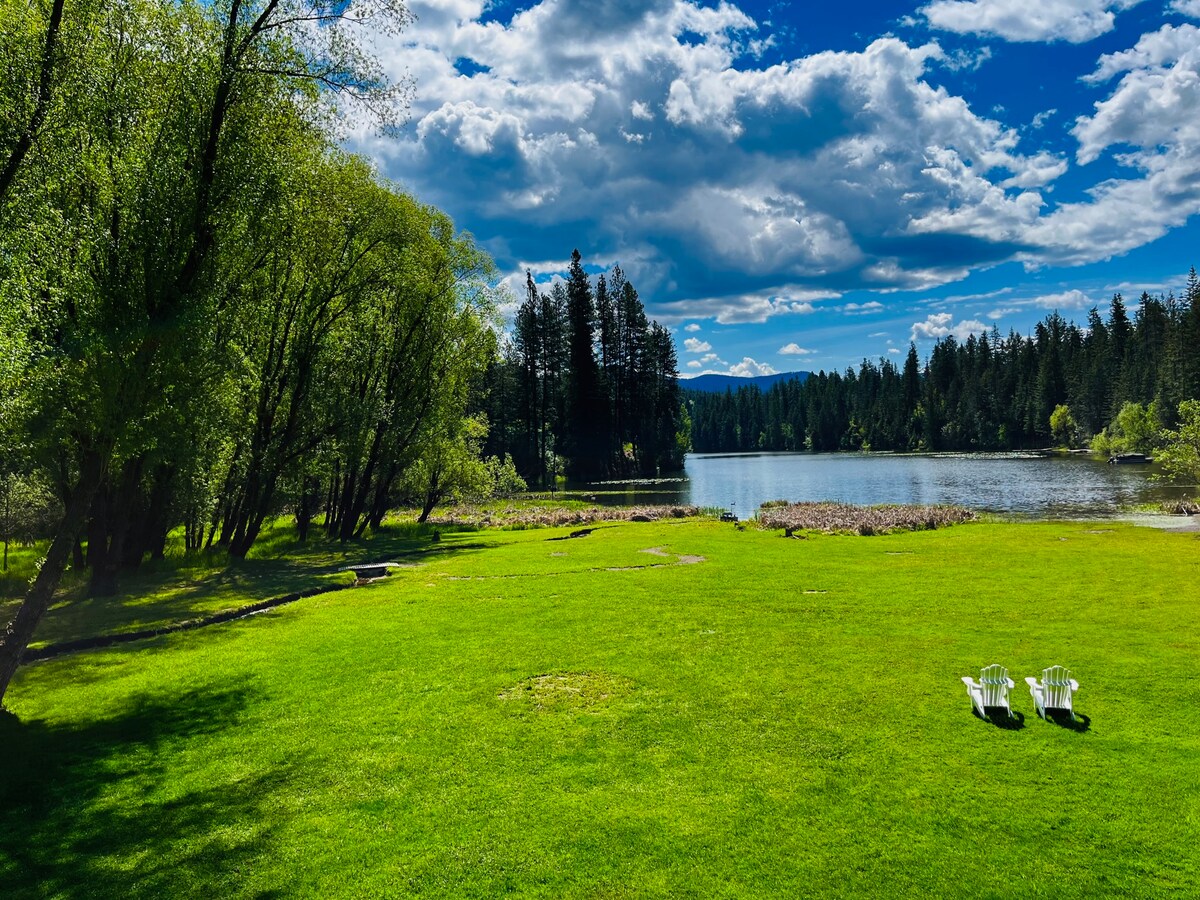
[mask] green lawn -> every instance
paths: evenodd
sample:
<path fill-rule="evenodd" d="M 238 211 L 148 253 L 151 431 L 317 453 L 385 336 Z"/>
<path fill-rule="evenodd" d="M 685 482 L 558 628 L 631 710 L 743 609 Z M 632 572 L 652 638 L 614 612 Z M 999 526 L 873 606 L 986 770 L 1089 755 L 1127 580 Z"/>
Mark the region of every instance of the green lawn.
<path fill-rule="evenodd" d="M 444 548 L 430 540 L 435 527 L 405 523 L 383 529 L 370 540 L 332 541 L 315 538 L 304 544 L 297 541 L 289 521 L 273 523 L 245 560 L 231 560 L 222 548 L 188 555 L 179 540 L 172 542 L 164 560 L 147 562 L 135 571 L 121 573 L 118 597 L 88 597 L 85 575 L 69 571 L 57 601 L 38 627 L 33 647 L 107 634 L 131 632 L 178 623 L 320 585 L 354 583 L 354 576 L 343 569 L 353 563 L 378 560 L 417 561 L 439 555 Z M 7 622 L 18 606 L 28 581 L 33 577 L 35 558 L 46 550 L 44 546 L 14 549 L 9 572 L 0 574 L 0 619 Z"/>
<path fill-rule="evenodd" d="M 586 537 L 551 542 L 571 529 L 482 532 L 445 536 L 436 555 L 369 587 L 328 594 L 231 624 L 28 666 L 17 677 L 0 720 L 0 884 L 6 897 L 422 896 L 654 897 L 831 896 L 1067 897 L 1200 895 L 1200 540 L 1116 524 L 982 524 L 882 537 L 815 536 L 805 541 L 696 520 L 661 524 L 602 524 Z M 1076 702 L 1088 725 L 1075 730 L 1039 720 L 1021 678 L 1056 662 L 1068 666 L 1083 685 Z M 1009 666 L 1021 727 L 1001 728 L 975 717 L 959 679 L 994 661 Z"/>

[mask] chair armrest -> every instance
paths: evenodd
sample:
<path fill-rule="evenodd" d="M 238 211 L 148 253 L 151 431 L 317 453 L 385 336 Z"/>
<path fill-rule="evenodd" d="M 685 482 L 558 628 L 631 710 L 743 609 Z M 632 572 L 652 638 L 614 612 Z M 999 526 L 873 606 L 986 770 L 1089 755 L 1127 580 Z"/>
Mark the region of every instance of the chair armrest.
<path fill-rule="evenodd" d="M 1073 679 L 1071 679 L 1068 681 L 1072 691 L 1074 692 L 1079 690 L 1079 685 L 1077 681 Z"/>
<path fill-rule="evenodd" d="M 973 678 L 964 675 L 961 679 L 964 684 L 969 688 L 982 689 L 981 685 L 975 682 Z"/>
<path fill-rule="evenodd" d="M 1032 688 L 1039 688 L 1040 686 L 1037 678 L 1032 676 L 1028 676 L 1023 680 Z"/>
<path fill-rule="evenodd" d="M 1011 689 L 1015 688 L 1015 684 L 1012 678 L 1007 678 L 1006 680 L 1008 688 Z"/>

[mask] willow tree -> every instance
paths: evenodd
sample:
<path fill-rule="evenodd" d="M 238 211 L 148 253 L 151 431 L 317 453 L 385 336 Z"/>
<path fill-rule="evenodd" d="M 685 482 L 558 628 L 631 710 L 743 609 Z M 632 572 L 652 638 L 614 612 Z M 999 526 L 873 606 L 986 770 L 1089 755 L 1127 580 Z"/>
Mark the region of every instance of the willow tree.
<path fill-rule="evenodd" d="M 388 268 L 371 305 L 355 310 L 350 362 L 341 370 L 348 375 L 340 382 L 339 406 L 355 417 L 341 433 L 331 481 L 326 528 L 331 535 L 346 539 L 381 524 L 404 469 L 419 458 L 424 441 L 438 441 L 447 424 L 465 416 L 470 385 L 481 380 L 496 351 L 492 264 L 467 235 L 457 234 L 446 215 L 398 194 L 389 193 L 395 224 L 381 253 Z"/>
<path fill-rule="evenodd" d="M 276 200 L 279 168 L 295 135 L 325 141 L 338 107 L 356 103 L 387 126 L 402 118 L 408 85 L 388 85 L 364 40 L 368 29 L 402 29 L 410 17 L 396 0 L 330 6 L 296 0 L 220 0 L 211 4 L 126 0 L 117 3 L 52 6 L 49 15 L 14 28 L 7 3 L 0 41 L 29 53 L 8 57 L 40 68 L 11 81 L 36 87 L 31 102 L 10 91 L 0 103 L 19 114 L 0 136 L 6 182 L 0 194 L 3 294 L 19 319 L 21 373 L 7 380 L 20 396 L 3 400 L 6 409 L 16 409 L 44 460 L 64 460 L 61 491 L 65 512 L 38 575 L 0 641 L 0 700 L 51 600 L 96 498 L 105 490 L 103 535 L 106 577 L 121 555 L 137 489 L 196 411 L 189 398 L 203 393 L 225 337 L 233 285 L 256 263 L 255 224 Z"/>

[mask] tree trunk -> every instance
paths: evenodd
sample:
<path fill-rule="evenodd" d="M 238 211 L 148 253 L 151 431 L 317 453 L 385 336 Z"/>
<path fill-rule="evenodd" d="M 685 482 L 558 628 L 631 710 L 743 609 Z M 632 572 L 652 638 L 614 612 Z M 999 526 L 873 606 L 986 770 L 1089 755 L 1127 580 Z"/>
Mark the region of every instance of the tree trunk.
<path fill-rule="evenodd" d="M 19 135 L 6 161 L 0 169 L 0 204 L 5 199 L 28 152 L 32 147 L 49 109 L 56 55 L 59 53 L 58 46 L 59 33 L 65 0 L 54 0 L 51 10 L 40 65 L 37 99 L 30 119 Z"/>
<path fill-rule="evenodd" d="M 431 474 L 429 484 L 425 494 L 422 511 L 417 520 L 418 525 L 426 522 L 430 514 L 442 497 L 442 484 L 440 473 L 435 469 Z"/>
<path fill-rule="evenodd" d="M 78 481 L 64 510 L 64 518 L 51 544 L 44 561 L 33 584 L 28 591 L 15 617 L 0 637 L 0 704 L 43 615 L 48 609 L 65 570 L 74 545 L 86 521 L 88 512 L 101 480 L 103 465 L 100 454 L 92 452 L 84 456 Z"/>
<path fill-rule="evenodd" d="M 314 476 L 303 476 L 301 480 L 301 492 L 295 515 L 298 540 L 302 543 L 307 541 L 310 526 L 315 514 L 321 488 L 319 479 Z"/>
<path fill-rule="evenodd" d="M 103 552 L 95 559 L 89 559 L 92 569 L 88 592 L 91 597 L 113 596 L 117 593 L 119 576 L 122 567 L 127 567 L 130 561 L 127 549 L 132 542 L 139 564 L 142 555 L 135 529 L 136 510 L 141 506 L 139 502 L 144 464 L 141 458 L 128 461 L 122 469 L 119 479 L 111 490 L 107 507 L 107 515 L 101 539 Z"/>
<path fill-rule="evenodd" d="M 388 500 L 392 487 L 399 473 L 397 465 L 393 463 L 388 466 L 386 473 L 381 475 L 378 481 L 374 497 L 368 517 L 370 527 L 376 530 L 380 528 L 387 512 Z"/>

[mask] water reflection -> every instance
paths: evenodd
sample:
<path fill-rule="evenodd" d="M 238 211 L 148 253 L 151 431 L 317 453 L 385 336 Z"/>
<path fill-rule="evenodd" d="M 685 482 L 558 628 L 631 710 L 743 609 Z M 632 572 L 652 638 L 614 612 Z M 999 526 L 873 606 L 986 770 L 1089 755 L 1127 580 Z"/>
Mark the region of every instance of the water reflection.
<path fill-rule="evenodd" d="M 1152 480 L 1155 466 L 1110 464 L 1084 455 L 1048 456 L 1026 453 L 948 454 L 838 454 L 760 453 L 756 454 L 688 454 L 682 477 L 568 485 L 574 495 L 594 497 L 596 502 L 612 504 L 693 504 L 703 507 L 733 508 L 741 517 L 752 515 L 763 501 L 778 499 L 797 501 L 833 500 L 858 504 L 956 504 L 987 511 L 1046 517 L 1079 517 L 1112 515 L 1130 507 L 1183 496 L 1188 491 Z"/>

